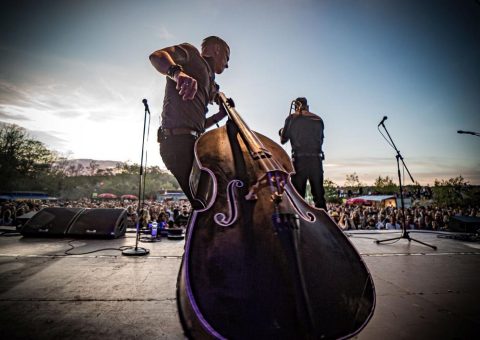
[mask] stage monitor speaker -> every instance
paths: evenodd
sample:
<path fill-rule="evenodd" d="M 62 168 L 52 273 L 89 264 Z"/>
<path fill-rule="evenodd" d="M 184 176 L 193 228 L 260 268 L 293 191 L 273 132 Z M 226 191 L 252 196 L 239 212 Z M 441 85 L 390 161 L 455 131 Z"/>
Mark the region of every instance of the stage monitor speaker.
<path fill-rule="evenodd" d="M 480 233 L 480 217 L 464 216 L 452 216 L 449 222 L 448 226 L 448 230 L 454 232 L 475 233 Z"/>
<path fill-rule="evenodd" d="M 24 236 L 32 236 L 36 237 L 41 236 L 45 236 L 49 237 L 56 236 L 64 236 L 69 227 L 78 215 L 82 213 L 83 208 L 69 208 L 54 207 L 50 208 L 44 208 L 38 212 L 24 224 L 20 232 Z"/>
<path fill-rule="evenodd" d="M 125 235 L 127 223 L 127 214 L 125 209 L 92 208 L 94 209 L 85 209 L 72 224 L 66 233 L 68 236 L 79 237 L 116 238 Z"/>

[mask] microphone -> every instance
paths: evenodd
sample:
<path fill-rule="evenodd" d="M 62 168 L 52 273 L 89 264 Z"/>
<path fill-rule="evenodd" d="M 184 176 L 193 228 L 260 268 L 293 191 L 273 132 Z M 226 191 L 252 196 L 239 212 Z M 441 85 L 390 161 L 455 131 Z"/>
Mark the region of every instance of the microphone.
<path fill-rule="evenodd" d="M 388 119 L 388 117 L 386 116 L 384 116 L 380 123 L 379 122 L 378 127 L 384 123 L 384 121 Z"/>
<path fill-rule="evenodd" d="M 469 134 L 474 135 L 477 133 L 469 131 L 458 130 L 457 133 L 460 134 Z"/>
<path fill-rule="evenodd" d="M 147 102 L 147 99 L 143 99 L 142 101 L 143 105 L 144 103 L 145 109 L 148 113 L 149 111 L 150 113 L 148 104 Z"/>

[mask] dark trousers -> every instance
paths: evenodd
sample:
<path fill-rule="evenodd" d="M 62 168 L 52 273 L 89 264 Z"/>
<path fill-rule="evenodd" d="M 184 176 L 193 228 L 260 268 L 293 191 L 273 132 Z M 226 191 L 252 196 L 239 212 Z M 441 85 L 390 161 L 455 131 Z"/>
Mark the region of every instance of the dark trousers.
<path fill-rule="evenodd" d="M 323 177 L 323 168 L 320 156 L 302 156 L 294 158 L 293 162 L 296 174 L 291 177 L 292 183 L 300 195 L 305 198 L 307 180 L 310 182 L 311 190 L 314 202 L 316 207 L 326 209 L 326 204 L 324 196 Z"/>
<path fill-rule="evenodd" d="M 190 189 L 189 182 L 190 173 L 192 168 L 194 157 L 194 146 L 196 139 L 193 135 L 175 135 L 165 137 L 160 140 L 160 154 L 164 163 L 167 168 L 174 176 L 177 180 L 182 190 L 193 205 L 194 202 L 193 197 Z"/>

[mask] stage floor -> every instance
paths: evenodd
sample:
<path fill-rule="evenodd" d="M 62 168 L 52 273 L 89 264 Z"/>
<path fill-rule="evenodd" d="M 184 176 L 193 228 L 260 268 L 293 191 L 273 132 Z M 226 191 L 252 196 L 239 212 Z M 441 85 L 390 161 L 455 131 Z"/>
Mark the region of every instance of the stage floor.
<path fill-rule="evenodd" d="M 185 339 L 178 316 L 175 293 L 176 280 L 185 242 L 164 239 L 160 242 L 138 244 L 152 251 L 147 257 L 124 257 L 119 250 L 111 250 L 81 255 L 65 255 L 70 239 L 24 238 L 20 236 L 1 236 L 0 244 L 0 337 L 7 339 Z M 480 243 L 453 239 L 439 238 L 433 233 L 411 233 L 410 236 L 437 246 L 437 250 L 403 239 L 393 244 L 376 245 L 372 239 L 384 239 L 398 235 L 387 231 L 366 233 L 360 231 L 351 233 L 350 239 L 361 254 L 374 278 L 377 300 L 374 316 L 369 323 L 354 339 L 480 339 Z M 76 240 L 71 243 L 75 247 L 71 253 L 83 253 L 103 248 L 115 248 L 135 245 L 135 234 L 114 240 Z"/>

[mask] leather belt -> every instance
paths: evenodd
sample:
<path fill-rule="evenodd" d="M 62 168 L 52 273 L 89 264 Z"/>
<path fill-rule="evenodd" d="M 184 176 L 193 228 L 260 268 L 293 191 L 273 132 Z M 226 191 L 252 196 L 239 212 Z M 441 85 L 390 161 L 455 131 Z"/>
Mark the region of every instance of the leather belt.
<path fill-rule="evenodd" d="M 164 136 L 184 135 L 191 135 L 198 138 L 200 136 L 200 132 L 191 129 L 185 128 L 175 128 L 169 129 L 165 128 L 161 128 L 161 130 Z"/>
<path fill-rule="evenodd" d="M 294 157 L 321 157 L 322 155 L 322 153 L 295 153 L 291 156 Z"/>

